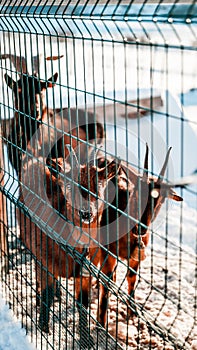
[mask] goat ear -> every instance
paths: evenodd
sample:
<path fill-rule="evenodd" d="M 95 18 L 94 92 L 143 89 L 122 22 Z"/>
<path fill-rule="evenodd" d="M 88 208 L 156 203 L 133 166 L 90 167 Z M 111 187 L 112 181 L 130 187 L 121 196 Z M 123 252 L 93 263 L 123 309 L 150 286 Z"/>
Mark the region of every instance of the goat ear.
<path fill-rule="evenodd" d="M 61 59 L 63 56 L 64 58 L 64 55 L 60 55 L 58 56 L 49 56 L 44 58 L 48 61 L 49 61 Z"/>
<path fill-rule="evenodd" d="M 47 83 L 47 87 L 50 87 L 51 88 L 55 86 L 56 84 L 56 82 L 58 77 L 58 73 L 56 72 L 53 76 L 48 79 Z"/>
<path fill-rule="evenodd" d="M 58 77 L 58 73 L 56 73 L 46 81 L 40 81 L 41 89 L 42 90 L 49 88 L 51 88 L 55 86 L 56 84 L 57 79 Z"/>
<path fill-rule="evenodd" d="M 176 194 L 176 193 L 171 187 L 168 194 L 168 198 L 169 198 L 176 201 L 183 201 L 183 198 Z"/>
<path fill-rule="evenodd" d="M 4 76 L 7 86 L 8 84 L 8 88 L 9 87 L 13 90 L 16 84 L 16 83 L 6 72 Z"/>
<path fill-rule="evenodd" d="M 118 173 L 120 166 L 121 161 L 119 160 L 113 160 L 105 167 L 98 170 L 98 178 L 101 180 L 109 180 L 113 178 Z"/>

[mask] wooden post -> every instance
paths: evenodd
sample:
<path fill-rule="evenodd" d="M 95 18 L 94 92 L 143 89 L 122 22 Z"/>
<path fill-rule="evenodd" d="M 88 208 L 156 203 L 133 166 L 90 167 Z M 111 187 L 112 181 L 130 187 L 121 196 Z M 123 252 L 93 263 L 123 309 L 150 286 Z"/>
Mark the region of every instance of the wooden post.
<path fill-rule="evenodd" d="M 4 257 L 3 265 L 1 260 L 1 266 L 6 270 L 4 271 L 8 272 L 8 249 L 7 230 L 8 228 L 7 215 L 6 198 L 3 194 L 1 190 L 0 193 L 0 253 L 2 260 Z M 1 130 L 0 128 L 0 185 L 3 186 L 4 184 L 4 163 L 3 146 Z"/>

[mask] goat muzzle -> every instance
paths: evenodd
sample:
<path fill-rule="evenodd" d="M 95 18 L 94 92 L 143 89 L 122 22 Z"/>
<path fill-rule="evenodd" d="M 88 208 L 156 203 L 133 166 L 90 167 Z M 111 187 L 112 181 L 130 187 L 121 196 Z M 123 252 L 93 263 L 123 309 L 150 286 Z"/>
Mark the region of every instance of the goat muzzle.
<path fill-rule="evenodd" d="M 146 234 L 142 236 L 143 235 L 139 235 L 133 234 L 133 235 L 135 238 L 134 244 L 134 248 L 132 252 L 130 257 L 134 260 L 139 262 L 145 260 L 146 258 L 146 247 L 142 239 L 142 237 L 145 237 L 147 233 Z"/>
<path fill-rule="evenodd" d="M 146 259 L 146 253 L 145 249 L 146 247 L 143 241 L 142 240 L 138 243 L 137 241 L 136 244 L 132 253 L 131 254 L 131 258 L 136 261 L 142 261 Z"/>
<path fill-rule="evenodd" d="M 78 212 L 78 214 L 81 219 L 82 223 L 89 224 L 93 221 L 93 213 L 89 210 L 80 209 Z"/>

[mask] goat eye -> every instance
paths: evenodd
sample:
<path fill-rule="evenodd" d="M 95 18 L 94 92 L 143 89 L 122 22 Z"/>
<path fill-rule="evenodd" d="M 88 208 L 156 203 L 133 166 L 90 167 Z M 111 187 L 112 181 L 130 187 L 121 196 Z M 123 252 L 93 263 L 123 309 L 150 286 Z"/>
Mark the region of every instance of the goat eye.
<path fill-rule="evenodd" d="M 66 185 L 66 189 L 69 191 L 71 191 L 71 184 L 69 183 L 67 184 Z"/>
<path fill-rule="evenodd" d="M 151 192 L 151 196 L 155 199 L 159 197 L 159 190 L 155 189 L 154 188 Z"/>

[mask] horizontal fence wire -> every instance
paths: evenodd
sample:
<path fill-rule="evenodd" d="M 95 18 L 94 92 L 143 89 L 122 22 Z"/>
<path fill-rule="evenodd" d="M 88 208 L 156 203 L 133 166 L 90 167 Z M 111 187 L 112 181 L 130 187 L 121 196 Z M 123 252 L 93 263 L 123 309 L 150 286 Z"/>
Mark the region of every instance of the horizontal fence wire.
<path fill-rule="evenodd" d="M 2 3 L 1 6 L 3 14 L 9 14 L 31 16 L 62 16 L 69 17 L 74 16 L 78 17 L 100 19 L 98 18 L 113 20 L 142 20 L 140 19 L 151 21 L 167 21 L 171 22 L 174 20 L 178 22 L 186 21 L 186 23 L 196 21 L 196 4 L 194 0 L 186 2 L 181 0 L 175 1 L 164 1 L 162 0 L 158 1 L 154 0 L 142 1 L 106 1 L 68 1 L 66 5 L 62 2 L 57 1 L 45 2 L 41 1 L 35 1 L 32 5 L 32 1 L 26 1 L 25 5 L 22 1 L 16 4 L 13 1 Z"/>
<path fill-rule="evenodd" d="M 43 1 L 3 1 L 0 5 L 0 71 L 1 107 L 0 162 L 1 294 L 24 327 L 31 342 L 39 349 L 194 349 L 197 343 L 196 309 L 197 303 L 196 275 L 197 219 L 196 154 L 197 139 L 196 102 L 197 14 L 196 1 L 120 1 Z"/>

